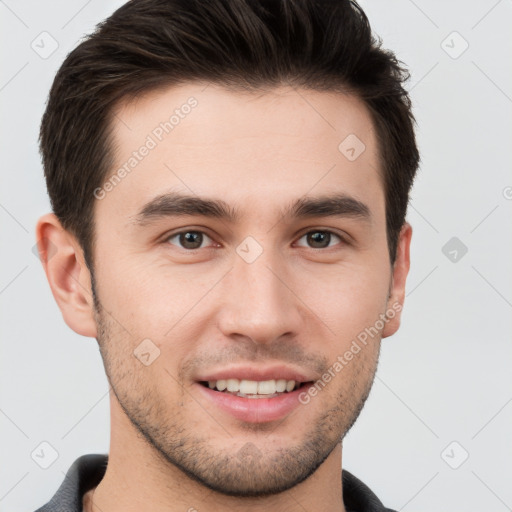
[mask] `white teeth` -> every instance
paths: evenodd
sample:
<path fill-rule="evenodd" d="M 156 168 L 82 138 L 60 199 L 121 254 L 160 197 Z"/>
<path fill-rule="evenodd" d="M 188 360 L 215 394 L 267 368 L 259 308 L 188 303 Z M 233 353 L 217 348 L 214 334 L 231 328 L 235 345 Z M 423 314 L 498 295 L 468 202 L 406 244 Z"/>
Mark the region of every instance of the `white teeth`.
<path fill-rule="evenodd" d="M 284 392 L 286 388 L 287 381 L 284 379 L 280 379 L 276 381 L 276 391 L 279 392 Z"/>
<path fill-rule="evenodd" d="M 237 392 L 239 391 L 239 387 L 240 381 L 237 379 L 227 379 L 227 390 L 231 392 Z"/>
<path fill-rule="evenodd" d="M 254 381 L 245 380 L 241 380 L 238 392 L 239 391 L 244 394 L 257 394 L 258 392 L 258 382 Z"/>
<path fill-rule="evenodd" d="M 258 382 L 257 390 L 258 394 L 262 394 L 267 395 L 274 394 L 276 391 L 276 384 L 275 380 L 270 380 L 268 381 L 262 381 Z"/>
<path fill-rule="evenodd" d="M 295 389 L 297 383 L 293 380 L 280 379 L 276 380 L 259 381 L 232 379 L 221 379 L 223 380 L 212 381 L 208 381 L 208 388 L 220 391 L 226 390 L 230 392 L 239 393 L 246 395 L 273 395 L 276 393 L 290 392 Z"/>

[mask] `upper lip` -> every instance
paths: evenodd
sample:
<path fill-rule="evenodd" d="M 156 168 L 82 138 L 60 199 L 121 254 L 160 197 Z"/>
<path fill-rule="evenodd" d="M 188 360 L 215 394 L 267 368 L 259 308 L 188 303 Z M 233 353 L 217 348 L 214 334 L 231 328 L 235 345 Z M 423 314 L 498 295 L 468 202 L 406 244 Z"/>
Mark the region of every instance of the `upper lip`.
<path fill-rule="evenodd" d="M 285 380 L 293 380 L 297 382 L 307 382 L 314 381 L 315 377 L 307 376 L 299 370 L 287 366 L 279 365 L 263 367 L 252 366 L 232 366 L 228 368 L 223 368 L 202 374 L 195 380 L 202 381 L 212 381 L 232 379 L 257 381 L 276 380 L 284 379 Z"/>

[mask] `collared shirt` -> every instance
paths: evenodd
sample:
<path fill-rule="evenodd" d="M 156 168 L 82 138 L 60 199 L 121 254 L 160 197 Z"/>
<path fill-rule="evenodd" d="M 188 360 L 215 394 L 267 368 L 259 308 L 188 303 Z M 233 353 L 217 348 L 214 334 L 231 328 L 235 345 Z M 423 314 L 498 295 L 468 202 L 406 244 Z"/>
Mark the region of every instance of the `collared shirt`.
<path fill-rule="evenodd" d="M 108 454 L 86 454 L 76 459 L 69 469 L 61 485 L 49 502 L 34 512 L 83 512 L 82 500 L 85 493 L 100 483 L 106 471 L 108 459 Z M 347 512 L 394 512 L 393 510 L 386 508 L 372 491 L 362 482 L 346 470 L 342 470 L 343 501 Z"/>

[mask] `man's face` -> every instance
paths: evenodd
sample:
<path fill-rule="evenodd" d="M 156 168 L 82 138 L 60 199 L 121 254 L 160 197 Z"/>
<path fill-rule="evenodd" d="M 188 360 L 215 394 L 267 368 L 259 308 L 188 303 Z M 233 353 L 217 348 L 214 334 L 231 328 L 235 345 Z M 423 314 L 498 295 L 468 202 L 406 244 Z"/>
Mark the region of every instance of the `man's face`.
<path fill-rule="evenodd" d="M 379 173 L 376 139 L 369 115 L 361 102 L 345 95 L 281 88 L 262 94 L 232 93 L 213 85 L 190 84 L 149 94 L 119 106 L 114 117 L 115 171 L 134 158 L 113 186 L 104 187 L 95 206 L 95 283 L 100 307 L 96 316 L 99 342 L 108 377 L 121 410 L 160 456 L 207 486 L 225 494 L 262 495 L 286 490 L 311 475 L 336 447 L 358 415 L 370 389 L 377 364 L 383 322 L 377 321 L 391 306 L 388 299 L 392 278 L 386 236 L 384 188 Z M 236 218 L 210 216 L 207 210 L 178 215 L 166 199 L 147 204 L 170 193 L 223 202 Z M 261 381 L 296 380 L 303 388 L 258 399 L 210 388 L 207 381 L 221 389 L 226 379 L 248 380 L 240 390 L 253 395 Z M 336 195 L 354 200 L 337 215 L 323 215 L 317 210 L 284 213 L 296 201 Z M 361 332 L 377 325 L 379 333 L 369 337 L 350 361 L 343 357 Z M 305 393 L 317 379 L 324 383 L 314 396 Z M 277 391 L 273 382 L 259 386 L 262 392 Z M 162 126 L 178 108 L 172 128 Z M 321 376 L 331 370 L 329 382 Z"/>

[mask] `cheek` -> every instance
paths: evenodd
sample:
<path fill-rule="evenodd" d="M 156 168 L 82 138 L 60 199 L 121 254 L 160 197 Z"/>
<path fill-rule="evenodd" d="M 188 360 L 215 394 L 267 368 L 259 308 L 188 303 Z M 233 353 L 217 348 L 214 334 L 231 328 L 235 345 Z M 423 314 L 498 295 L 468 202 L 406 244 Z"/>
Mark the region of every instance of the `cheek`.
<path fill-rule="evenodd" d="M 304 302 L 330 329 L 338 341 L 349 341 L 367 327 L 374 325 L 380 314 L 385 311 L 389 285 L 390 271 L 383 265 L 370 265 L 362 264 L 333 265 L 324 269 L 321 274 L 314 272 L 302 272 L 300 281 L 296 281 L 298 294 Z"/>
<path fill-rule="evenodd" d="M 129 332 L 133 351 L 142 340 L 149 339 L 157 346 L 160 352 L 159 360 L 168 362 L 177 360 L 192 349 L 195 340 L 200 339 L 200 330 L 204 328 L 204 318 L 214 314 L 215 304 L 209 299 L 214 296 L 209 294 L 226 270 L 219 266 L 198 268 L 194 265 L 172 266 L 168 263 L 131 258 L 129 263 L 119 259 L 116 265 L 104 265 L 100 283 L 109 283 L 102 287 L 100 300 L 121 326 Z M 128 337 L 127 332 L 119 332 L 120 336 Z"/>
<path fill-rule="evenodd" d="M 107 259 L 98 273 L 99 293 L 100 299 L 104 306 L 112 312 L 121 323 L 121 318 L 127 323 L 126 330 L 129 326 L 145 325 L 149 327 L 154 324 L 156 318 L 166 319 L 169 324 L 172 320 L 173 312 L 179 309 L 185 298 L 182 293 L 187 289 L 177 276 L 171 278 L 163 273 L 150 262 L 144 262 L 139 259 L 133 258 L 117 258 L 115 262 Z"/>
<path fill-rule="evenodd" d="M 182 397 L 183 391 L 177 383 L 179 377 L 177 368 L 172 364 L 173 360 L 179 359 L 179 351 L 174 347 L 169 352 L 163 343 L 154 336 L 152 341 L 149 337 L 144 338 L 134 330 L 124 328 L 118 320 L 113 318 L 110 314 L 104 313 L 99 321 L 101 325 L 101 351 L 107 374 L 112 385 L 121 399 L 126 404 L 131 403 L 133 408 L 138 404 L 152 404 L 156 407 L 160 401 L 154 398 L 158 396 L 166 403 L 170 403 L 171 398 L 176 400 Z"/>

